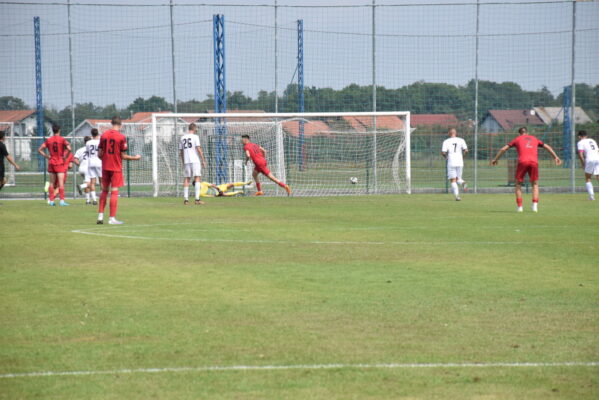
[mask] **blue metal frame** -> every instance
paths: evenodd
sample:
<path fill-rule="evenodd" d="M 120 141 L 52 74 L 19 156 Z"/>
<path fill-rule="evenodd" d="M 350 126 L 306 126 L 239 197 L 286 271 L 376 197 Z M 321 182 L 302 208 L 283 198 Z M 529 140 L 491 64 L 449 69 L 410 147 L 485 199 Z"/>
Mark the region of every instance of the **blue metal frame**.
<path fill-rule="evenodd" d="M 37 134 L 40 138 L 40 145 L 45 134 L 44 129 L 44 115 L 42 93 L 42 81 L 41 48 L 40 18 L 35 16 L 33 20 L 34 24 L 34 34 L 35 56 L 36 93 L 36 106 L 37 128 Z M 38 171 L 45 171 L 45 158 L 38 154 Z"/>
<path fill-rule="evenodd" d="M 225 46 L 225 30 L 224 15 L 217 14 L 213 16 L 213 34 L 214 56 L 214 91 L 215 113 L 226 113 L 226 79 Z M 217 136 L 217 140 L 215 149 L 216 167 L 216 184 L 226 183 L 228 179 L 227 140 L 227 127 L 225 118 L 217 118 L 215 121 L 215 131 Z"/>
<path fill-rule="evenodd" d="M 571 129 L 572 127 L 571 122 L 571 118 L 574 118 L 571 114 L 572 96 L 572 86 L 565 86 L 563 93 L 563 109 L 564 113 L 563 124 L 563 151 L 562 155 L 563 163 L 564 168 L 569 168 L 572 162 L 571 157 Z"/>
<path fill-rule="evenodd" d="M 304 63 L 303 28 L 303 20 L 297 20 L 297 28 L 298 48 L 297 59 L 298 81 L 298 112 L 304 112 Z M 304 159 L 305 155 L 304 142 L 304 121 L 300 119 L 299 125 L 298 161 L 299 171 L 304 171 Z"/>

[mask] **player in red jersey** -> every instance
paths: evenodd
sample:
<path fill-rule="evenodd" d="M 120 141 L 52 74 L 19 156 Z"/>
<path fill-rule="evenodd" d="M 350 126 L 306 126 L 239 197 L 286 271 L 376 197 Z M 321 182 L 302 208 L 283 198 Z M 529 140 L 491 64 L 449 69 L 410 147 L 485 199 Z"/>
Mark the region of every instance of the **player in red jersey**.
<path fill-rule="evenodd" d="M 538 147 L 543 148 L 553 156 L 556 165 L 561 165 L 562 162 L 555 152 L 552 147 L 533 136 L 528 134 L 527 128 L 521 127 L 518 132 L 521 134 L 499 150 L 497 154 L 491 162 L 492 165 L 496 165 L 500 157 L 511 147 L 515 147 L 518 153 L 518 163 L 515 178 L 516 178 L 515 191 L 518 212 L 523 212 L 522 201 L 522 184 L 527 173 L 533 188 L 532 201 L 532 211 L 537 213 L 538 209 L 539 194 L 538 177 Z"/>
<path fill-rule="evenodd" d="M 61 136 L 61 127 L 55 123 L 52 127 L 53 135 L 44 142 L 38 149 L 38 153 L 48 160 L 48 171 L 50 175 L 49 195 L 50 199 L 49 205 L 54 206 L 55 193 L 54 190 L 54 185 L 58 185 L 60 201 L 60 206 L 69 206 L 64 200 L 64 186 L 65 174 L 68 168 L 67 158 L 71 152 L 71 147 L 67 140 Z M 49 156 L 44 150 L 48 148 Z"/>
<path fill-rule="evenodd" d="M 109 224 L 114 224 L 119 225 L 124 223 L 116 220 L 117 204 L 118 203 L 119 187 L 123 186 L 122 160 L 139 160 L 142 155 L 131 156 L 126 154 L 127 148 L 126 138 L 120 131 L 122 123 L 120 117 L 113 117 L 111 122 L 112 129 L 105 131 L 100 139 L 98 156 L 102 159 L 102 174 L 101 181 L 102 191 L 99 204 L 99 212 L 97 224 L 103 224 L 103 218 L 109 190 L 111 191 L 110 202 L 110 213 Z"/>
<path fill-rule="evenodd" d="M 253 172 L 253 176 L 257 189 L 256 196 L 260 196 L 264 194 L 262 191 L 261 184 L 258 179 L 259 173 L 262 173 L 272 181 L 285 189 L 289 196 L 291 193 L 291 188 L 283 182 L 279 180 L 272 174 L 267 166 L 266 153 L 265 149 L 257 144 L 250 141 L 249 135 L 242 135 L 243 148 L 246 156 L 245 164 L 251 159 L 255 166 Z"/>

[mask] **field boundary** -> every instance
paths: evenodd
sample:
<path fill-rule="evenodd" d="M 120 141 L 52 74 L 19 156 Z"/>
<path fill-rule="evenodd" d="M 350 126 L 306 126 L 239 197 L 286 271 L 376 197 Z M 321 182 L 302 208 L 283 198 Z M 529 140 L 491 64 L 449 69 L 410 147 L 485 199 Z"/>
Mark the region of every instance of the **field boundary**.
<path fill-rule="evenodd" d="M 570 361 L 572 362 L 512 362 L 478 363 L 469 362 L 459 363 L 392 363 L 370 364 L 310 364 L 288 365 L 244 365 L 222 366 L 186 367 L 143 368 L 129 369 L 73 371 L 49 371 L 0 374 L 0 379 L 36 377 L 71 376 L 112 375 L 126 374 L 149 373 L 205 372 L 252 371 L 293 370 L 317 370 L 340 369 L 412 369 L 435 368 L 534 368 L 561 367 L 599 367 L 599 361 L 581 362 Z"/>

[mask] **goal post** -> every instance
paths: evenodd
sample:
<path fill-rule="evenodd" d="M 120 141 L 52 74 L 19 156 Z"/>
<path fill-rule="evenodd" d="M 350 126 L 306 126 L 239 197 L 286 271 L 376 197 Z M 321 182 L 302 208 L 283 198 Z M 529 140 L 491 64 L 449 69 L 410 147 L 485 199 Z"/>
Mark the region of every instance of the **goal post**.
<path fill-rule="evenodd" d="M 228 113 L 152 113 L 151 126 L 138 129 L 145 138 L 144 156 L 151 165 L 151 183 L 153 196 L 176 193 L 182 173 L 176 171 L 182 167 L 179 158 L 178 142 L 190 123 L 195 123 L 207 164 L 203 172 L 203 180 L 218 184 L 240 179 L 244 181 L 252 180 L 253 164 L 244 165 L 245 156 L 240 137 L 247 133 L 251 140 L 264 148 L 267 154 L 268 166 L 273 175 L 291 186 L 295 195 L 304 196 L 359 195 L 382 193 L 411 193 L 410 112 L 404 111 L 385 112 L 333 112 L 281 113 L 250 112 Z M 267 195 L 286 195 L 285 191 L 261 175 L 261 180 Z M 225 147 L 223 154 L 218 154 L 224 141 Z M 225 129 L 217 129 L 224 119 Z M 256 189 L 252 186 L 245 188 L 250 192 Z"/>

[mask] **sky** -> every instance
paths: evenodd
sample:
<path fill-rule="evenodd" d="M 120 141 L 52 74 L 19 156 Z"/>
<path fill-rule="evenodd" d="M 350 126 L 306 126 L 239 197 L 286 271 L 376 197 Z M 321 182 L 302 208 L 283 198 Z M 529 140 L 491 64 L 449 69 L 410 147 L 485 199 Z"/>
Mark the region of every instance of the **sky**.
<path fill-rule="evenodd" d="M 68 9 L 65 1 L 29 1 L 14 5 L 0 0 L 0 96 L 10 95 L 21 98 L 32 107 L 35 102 L 33 16 L 41 18 L 44 104 L 60 109 L 71 103 L 71 71 L 74 102 L 126 106 L 138 97 L 162 96 L 169 100 L 202 100 L 214 92 L 212 16 L 221 12 L 225 17 L 227 91 L 241 91 L 254 98 L 261 90 L 281 92 L 296 79 L 297 19 L 304 20 L 304 57 L 306 86 L 342 88 L 350 84 L 371 85 L 373 80 L 372 1 L 346 0 L 277 0 L 276 73 L 275 72 L 275 0 L 195 0 L 175 0 L 173 10 L 173 43 L 171 39 L 169 0 L 71 0 L 71 56 L 69 60 Z M 478 70 L 476 66 L 476 1 L 411 0 L 407 1 L 376 0 L 375 17 L 376 85 L 396 88 L 419 81 L 464 85 L 478 73 L 478 79 L 516 82 L 528 90 L 548 89 L 556 95 L 572 80 L 572 2 L 511 2 L 481 1 L 479 11 Z M 579 2 L 577 6 L 575 78 L 577 82 L 599 85 L 599 2 Z"/>

